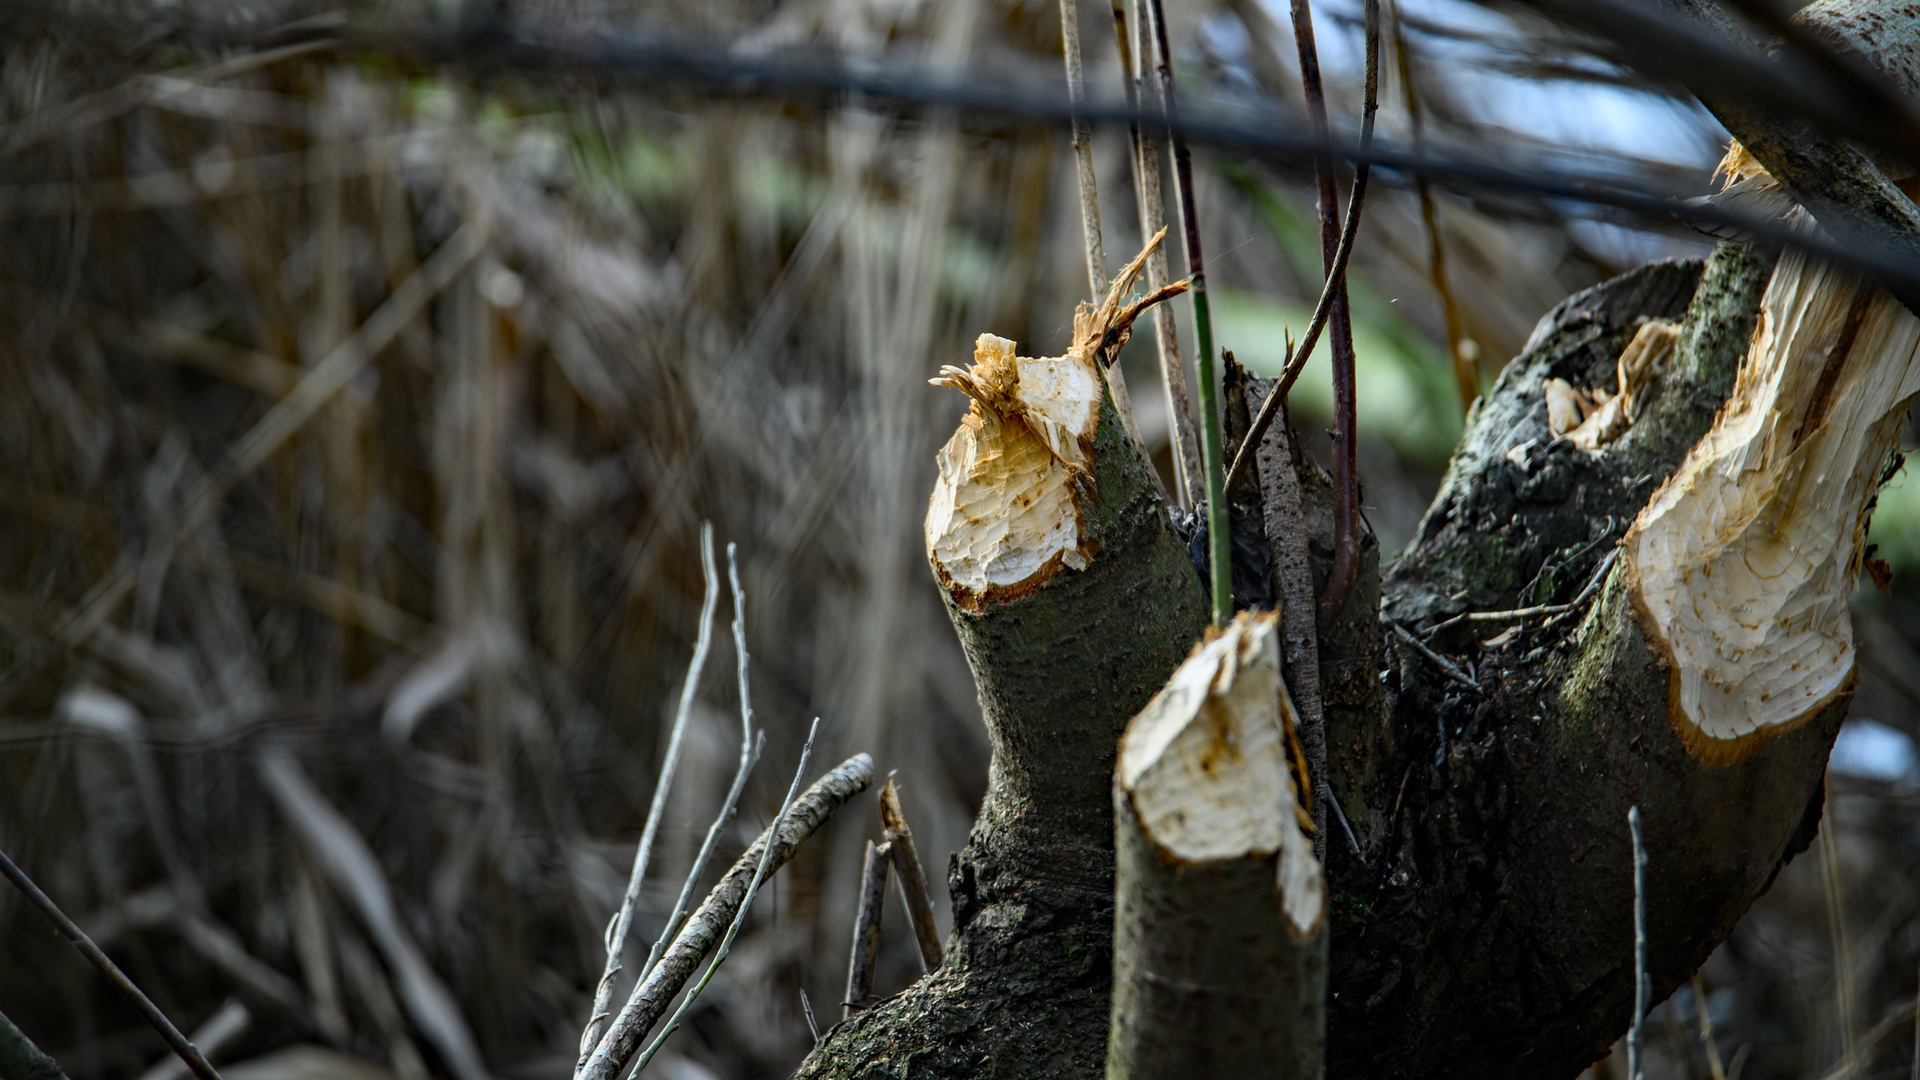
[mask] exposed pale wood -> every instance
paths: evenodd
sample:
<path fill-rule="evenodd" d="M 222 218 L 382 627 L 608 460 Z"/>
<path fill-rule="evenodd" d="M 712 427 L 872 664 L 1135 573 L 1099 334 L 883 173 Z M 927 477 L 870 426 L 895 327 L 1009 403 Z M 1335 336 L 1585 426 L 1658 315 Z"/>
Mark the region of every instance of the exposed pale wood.
<path fill-rule="evenodd" d="M 1255 856 L 1278 856 L 1277 878 L 1282 908 L 1296 933 L 1306 937 L 1317 929 L 1325 909 L 1325 885 L 1308 836 L 1313 823 L 1297 792 L 1290 769 L 1287 742 L 1298 729 L 1298 718 L 1280 671 L 1279 622 L 1274 613 L 1242 613 L 1226 630 L 1200 645 L 1131 724 L 1121 742 L 1117 786 L 1130 801 L 1143 834 L 1170 857 L 1191 863 Z"/>
<path fill-rule="evenodd" d="M 1795 251 L 1782 257 L 1763 302 L 1762 319 L 1731 397 L 1711 430 L 1642 513 L 1623 544 L 1636 615 L 1649 642 L 1670 663 L 1670 717 L 1691 752 L 1713 763 L 1740 760 L 1769 739 L 1799 726 L 1852 687 L 1855 649 L 1846 601 L 1858 577 L 1870 499 L 1896 441 L 1906 400 L 1920 389 L 1920 320 L 1882 290 Z"/>
<path fill-rule="evenodd" d="M 1295 785 L 1304 778 L 1293 734 L 1297 723 L 1281 672 L 1279 620 L 1273 613 L 1242 612 L 1225 630 L 1202 643 L 1127 728 L 1114 781 L 1117 860 L 1113 1008 L 1106 1066 L 1108 1080 L 1183 1080 L 1191 1076 L 1317 1077 L 1322 1070 L 1325 1026 L 1325 881 L 1307 835 L 1312 825 Z"/>
<path fill-rule="evenodd" d="M 1030 594 L 1063 567 L 1084 571 L 1092 553 L 1085 544 L 1083 514 L 1091 447 L 1104 399 L 1100 359 L 1124 342 L 1141 305 L 1121 306 L 1127 291 L 1164 235 L 1164 229 L 1115 279 L 1101 307 L 1082 304 L 1076 314 L 1073 345 L 1064 357 L 1035 359 L 1015 356 L 1014 342 L 986 333 L 977 338 L 974 363 L 966 370 L 946 366 L 932 383 L 957 388 L 973 399 L 972 407 L 938 457 L 939 475 L 926 518 L 926 542 L 936 576 L 961 608 L 970 611 Z M 1157 299 L 1178 289 L 1156 291 Z"/>

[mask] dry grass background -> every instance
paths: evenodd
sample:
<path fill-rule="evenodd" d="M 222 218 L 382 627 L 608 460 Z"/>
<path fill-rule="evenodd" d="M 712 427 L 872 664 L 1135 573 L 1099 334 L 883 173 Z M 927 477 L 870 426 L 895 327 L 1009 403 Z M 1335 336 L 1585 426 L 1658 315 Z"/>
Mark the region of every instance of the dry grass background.
<path fill-rule="evenodd" d="M 989 329 L 1046 352 L 1064 345 L 1083 276 L 1065 137 L 1028 129 L 616 90 L 586 75 L 529 82 L 482 72 L 425 74 L 311 45 L 334 25 L 328 8 L 255 3 L 197 12 L 129 2 L 19 3 L 0 13 L 0 843 L 188 1030 L 241 1002 L 251 1018 L 220 1053 L 234 1077 L 494 1075 L 565 1076 L 696 628 L 699 522 L 739 545 L 757 711 L 771 739 L 722 857 L 740 850 L 771 816 L 810 716 L 825 717 L 819 763 L 864 750 L 901 778 L 909 816 L 935 874 L 969 827 L 987 762 L 970 680 L 922 560 L 919 523 L 934 456 L 964 404 L 924 382 Z M 673 1078 L 783 1076 L 809 1045 L 801 992 L 826 1024 L 837 1017 L 861 842 L 878 827 L 863 798 L 775 877 L 718 981 L 654 1070 Z M 1055 77 L 1060 34 L 1053 0 L 770 0 L 646 5 L 637 14 L 698 37 L 919 56 L 927 67 Z M 1750 1041 L 1743 1076 L 1815 1076 L 1837 1056 L 1827 911 L 1805 885 L 1800 860 L 1708 977 L 1741 989 L 1719 1018 L 1725 1055 Z M 1493 370 L 1553 302 L 1615 269 L 1553 214 L 1439 197 L 1464 317 Z M 162 1058 L 158 1041 L 11 892 L 0 892 L 0 1007 L 79 1077 L 135 1076 Z M 1920 890 L 1910 792 L 1845 791 L 1837 803 L 1849 896 L 1860 1037 L 1912 989 Z M 1211 161 L 1200 186 L 1217 286 L 1297 300 L 1319 290 L 1309 194 L 1299 181 Z M 735 696 L 723 647 L 710 666 L 635 937 L 651 938 L 732 769 Z M 1370 202 L 1360 306 L 1403 338 L 1440 338 L 1417 200 L 1392 190 Z M 1214 94 L 1289 93 L 1267 25 L 1230 4 L 1176 11 L 1175 32 Z M 1405 537 L 1438 470 L 1375 439 L 1364 447 L 1376 526 Z M 1109 253 L 1138 245 L 1117 139 L 1102 142 Z M 1253 44 L 1239 67 L 1202 49 L 1198 22 L 1239 12 Z M 894 898 L 877 990 L 899 989 L 919 968 Z M 1090 81 L 1116 81 L 1102 10 L 1088 14 Z M 604 10 L 527 2 L 517 17 L 592 26 Z M 1912 724 L 1911 664 L 1874 684 Z M 1430 126 L 1450 130 L 1444 80 L 1426 79 Z M 1911 1049 L 1910 1022 L 1875 1043 L 1883 1065 Z M 1164 445 L 1158 394 L 1139 390 L 1145 428 Z M 1144 389 L 1146 345 L 1127 361 Z"/>

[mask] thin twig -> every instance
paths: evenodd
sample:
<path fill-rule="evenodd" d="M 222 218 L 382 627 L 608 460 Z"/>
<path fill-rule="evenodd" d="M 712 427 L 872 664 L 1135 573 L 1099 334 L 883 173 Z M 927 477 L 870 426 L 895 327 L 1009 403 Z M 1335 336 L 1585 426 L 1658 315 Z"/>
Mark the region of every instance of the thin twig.
<path fill-rule="evenodd" d="M 925 970 L 931 971 L 939 967 L 943 959 L 943 952 L 934 921 L 926 875 L 899 799 L 896 785 L 890 775 L 879 796 L 879 809 L 885 833 L 899 879 L 903 898 Z"/>
<path fill-rule="evenodd" d="M 656 1024 L 739 910 L 750 882 L 761 871 L 764 853 L 772 852 L 766 871 L 776 871 L 834 812 L 871 784 L 873 769 L 871 758 L 863 753 L 850 758 L 812 784 L 792 806 L 784 821 L 769 826 L 709 893 L 656 965 L 641 979 L 597 1048 L 582 1080 L 613 1080 L 632 1058 L 639 1043 Z"/>
<path fill-rule="evenodd" d="M 799 988 L 799 995 L 805 1019 L 811 1036 L 816 1046 L 821 1041 L 822 1035 L 808 996 L 804 988 Z"/>
<path fill-rule="evenodd" d="M 154 1004 L 105 954 L 4 852 L 0 850 L 0 870 L 26 897 L 115 988 L 162 1037 L 200 1080 L 220 1080 L 219 1075 L 204 1056 Z"/>
<path fill-rule="evenodd" d="M 1467 612 L 1452 617 L 1434 625 L 1424 635 L 1429 639 L 1460 622 L 1508 622 L 1539 616 L 1561 616 L 1582 609 L 1604 582 L 1617 558 L 1619 550 L 1616 546 L 1598 565 L 1581 592 L 1572 600 L 1564 604 L 1541 605 L 1503 611 Z"/>
<path fill-rule="evenodd" d="M 1303 370 L 1336 307 L 1344 310 L 1346 273 L 1354 247 L 1370 176 L 1370 162 L 1362 155 L 1357 164 L 1345 218 L 1335 248 L 1328 263 L 1324 283 L 1307 328 L 1297 346 L 1288 350 L 1281 378 L 1252 421 L 1227 473 L 1227 485 L 1230 490 L 1251 465 L 1257 446 Z M 1371 149 L 1377 98 L 1379 38 L 1379 14 L 1377 0 L 1369 0 L 1367 7 L 1367 89 L 1360 146 L 1364 152 Z M 1319 104 L 1321 125 L 1315 136 L 1320 142 L 1326 139 L 1324 100 Z M 1331 191 L 1331 172 L 1327 172 L 1327 190 Z M 1317 56 L 1313 70 L 1317 79 Z"/>
<path fill-rule="evenodd" d="M 1647 861 L 1642 835 L 1640 811 L 1637 805 L 1630 807 L 1628 818 L 1632 843 L 1633 864 L 1635 973 L 1634 1014 L 1628 1038 L 1628 1080 L 1644 1080 L 1644 1022 L 1650 1007 L 1650 984 L 1647 969 L 1647 923 L 1644 879 Z"/>
<path fill-rule="evenodd" d="M 1485 693 L 1479 683 L 1468 675 L 1453 662 L 1421 641 L 1399 623 L 1382 615 L 1381 622 L 1395 633 L 1424 657 L 1434 664 L 1447 676 L 1462 685 L 1481 693 Z"/>
<path fill-rule="evenodd" d="M 1092 153 L 1092 131 L 1084 118 L 1075 118 L 1071 124 L 1084 245 L 1091 300 L 1097 304 L 1107 291 L 1103 237 L 1099 214 L 1097 181 Z M 1102 366 L 1118 417 L 1164 499 L 1167 494 L 1138 425 L 1123 371 L 1116 363 Z M 1077 108 L 1085 105 L 1085 87 L 1079 38 L 1076 0 L 1059 0 L 1063 34 L 1063 52 L 1070 102 Z"/>
<path fill-rule="evenodd" d="M 658 829 L 664 816 L 667 797 L 676 770 L 684 735 L 711 643 L 711 632 L 720 591 L 711 522 L 701 523 L 701 556 L 705 582 L 705 591 L 696 642 L 646 820 L 622 903 L 610 922 L 606 938 L 607 957 L 602 977 L 596 988 L 590 1018 L 581 1036 L 575 1076 L 583 1070 L 589 1055 L 602 1036 L 611 1013 L 616 980 L 622 969 L 621 960 Z"/>
<path fill-rule="evenodd" d="M 1697 971 L 1692 978 L 1692 986 L 1700 1038 L 1708 1062 L 1711 1080 L 1727 1080 L 1724 1066 L 1717 1045 L 1707 1004 L 1706 991 L 1702 977 Z"/>
<path fill-rule="evenodd" d="M 1344 611 L 1358 574 L 1360 519 L 1357 462 L 1357 388 L 1351 323 L 1344 272 L 1337 280 L 1333 273 L 1343 235 L 1357 226 L 1367 168 L 1356 169 L 1355 198 L 1349 207 L 1347 226 L 1341 226 L 1330 155 L 1315 156 L 1324 267 L 1333 290 L 1331 348 L 1334 399 L 1333 510 L 1333 560 L 1326 588 L 1318 604 L 1318 624 L 1323 630 L 1331 628 Z M 1309 0 L 1293 0 L 1292 15 L 1310 125 L 1322 139 L 1329 130 Z M 1363 144 L 1370 144 L 1378 97 L 1380 21 L 1379 0 L 1365 0 L 1366 72 L 1361 134 Z"/>
<path fill-rule="evenodd" d="M 1328 787 L 1325 793 L 1332 806 L 1346 836 L 1355 855 L 1365 861 L 1365 857 L 1344 811 L 1337 798 Z"/>
<path fill-rule="evenodd" d="M 1130 155 L 1142 237 L 1154 236 L 1164 228 L 1164 209 L 1160 187 L 1157 145 L 1151 135 L 1143 133 L 1138 114 L 1151 111 L 1142 102 L 1154 96 L 1145 75 L 1153 49 L 1143 40 L 1136 49 L 1131 34 L 1143 29 L 1142 20 L 1136 19 L 1130 31 L 1122 0 L 1111 0 L 1123 84 L 1129 113 Z M 1191 509 L 1202 483 L 1197 438 L 1171 309 L 1155 309 L 1153 316 L 1157 356 L 1168 417 L 1177 502 L 1182 510 Z M 1164 250 L 1155 250 L 1146 264 L 1149 291 L 1157 291 L 1167 283 L 1169 274 Z"/>
<path fill-rule="evenodd" d="M 1478 377 L 1463 330 L 1459 308 L 1448 281 L 1443 240 L 1430 182 L 1423 174 L 1414 178 L 1423 223 L 1429 237 L 1429 278 L 1441 302 L 1443 321 L 1463 413 L 1469 409 L 1478 395 Z M 1398 0 L 1393 0 L 1392 27 L 1397 70 L 1408 115 L 1411 144 L 1417 152 L 1424 147 L 1424 121 L 1411 52 L 1407 40 Z"/>
<path fill-rule="evenodd" d="M 747 779 L 764 745 L 764 734 L 754 732 L 748 673 L 750 659 L 745 640 L 745 595 L 739 579 L 736 544 L 728 543 L 729 580 L 734 600 L 733 634 L 735 645 L 742 731 L 741 753 L 734 777 L 724 800 L 684 881 L 673 908 L 640 973 L 640 980 L 645 981 L 679 931 L 696 888 L 727 824 L 732 820 Z"/>
<path fill-rule="evenodd" d="M 634 1070 L 636 1075 L 644 1070 L 668 1038 L 677 1031 L 683 1019 L 713 978 L 719 966 L 727 959 L 732 945 L 745 921 L 760 888 L 773 868 L 772 845 L 765 845 L 744 895 L 702 976 L 687 993 L 664 1027 L 640 1056 Z M 817 716 L 811 723 L 793 779 L 769 831 L 778 835 L 794 805 L 809 763 L 820 721 Z"/>
<path fill-rule="evenodd" d="M 1162 109 L 1174 155 L 1174 174 L 1181 217 L 1194 322 L 1200 423 L 1200 456 L 1205 484 L 1209 538 L 1213 624 L 1223 627 L 1232 614 L 1231 555 L 1217 367 L 1194 188 L 1190 148 L 1177 120 L 1178 111 L 1169 39 L 1161 0 L 1144 0 L 1152 32 Z"/>
<path fill-rule="evenodd" d="M 849 1018 L 864 1007 L 871 992 L 889 871 L 891 848 L 889 843 L 876 845 L 869 839 L 865 844 L 860 896 L 852 938 L 847 986 L 843 1002 L 843 1019 Z"/>
<path fill-rule="evenodd" d="M 1106 292 L 1104 249 L 1093 157 L 1091 128 L 1083 118 L 1076 116 L 1071 122 L 1072 144 L 1075 155 L 1083 237 L 1090 290 L 1089 295 L 1096 303 Z M 1076 0 L 1059 0 L 1063 39 L 1063 55 L 1070 104 L 1077 109 L 1085 105 L 1085 88 L 1079 36 Z"/>

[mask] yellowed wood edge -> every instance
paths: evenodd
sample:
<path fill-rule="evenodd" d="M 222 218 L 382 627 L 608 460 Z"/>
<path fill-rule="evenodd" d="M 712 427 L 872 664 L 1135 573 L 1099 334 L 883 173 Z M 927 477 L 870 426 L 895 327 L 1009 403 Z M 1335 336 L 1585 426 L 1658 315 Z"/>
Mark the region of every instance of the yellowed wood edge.
<path fill-rule="evenodd" d="M 1835 702 L 1852 694 L 1858 684 L 1859 668 L 1857 659 L 1837 689 L 1813 704 L 1789 722 L 1775 724 L 1731 740 L 1715 738 L 1696 726 L 1685 712 L 1679 668 L 1651 612 L 1644 603 L 1632 543 L 1634 529 L 1621 544 L 1620 574 L 1629 600 L 1631 614 L 1658 666 L 1667 673 L 1667 712 L 1670 725 L 1690 755 L 1710 766 L 1732 766 L 1746 760 L 1768 742 L 1802 728 Z"/>

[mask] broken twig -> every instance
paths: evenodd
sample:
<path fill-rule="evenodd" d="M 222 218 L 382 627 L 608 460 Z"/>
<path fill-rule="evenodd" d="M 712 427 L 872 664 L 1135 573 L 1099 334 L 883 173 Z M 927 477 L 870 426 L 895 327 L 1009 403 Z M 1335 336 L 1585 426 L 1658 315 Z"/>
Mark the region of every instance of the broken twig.
<path fill-rule="evenodd" d="M 890 843 L 874 844 L 869 839 L 865 846 L 860 897 L 853 934 L 847 986 L 843 1002 L 843 1019 L 849 1018 L 864 1007 L 870 995 L 879 939 L 891 850 Z"/>
<path fill-rule="evenodd" d="M 686 916 L 693 892 L 697 888 L 725 827 L 732 819 L 748 778 L 764 745 L 764 733 L 754 732 L 748 672 L 750 659 L 745 640 L 745 597 L 738 573 L 736 544 L 728 543 L 729 579 L 734 599 L 733 635 L 736 649 L 737 684 L 739 689 L 742 741 L 739 761 L 727 794 L 686 877 L 660 936 L 651 948 L 639 979 L 644 982 L 678 933 Z"/>
<path fill-rule="evenodd" d="M 607 955 L 603 974 L 595 990 L 590 1018 L 582 1034 L 575 1074 L 584 1068 L 586 1060 L 604 1032 L 611 1008 L 617 978 L 622 970 L 622 955 L 676 768 L 692 706 L 711 643 L 711 631 L 720 590 L 713 546 L 712 524 L 703 522 L 701 530 L 701 551 L 705 582 L 705 592 L 696 642 L 682 690 L 679 703 L 624 897 L 608 928 L 606 938 Z"/>
<path fill-rule="evenodd" d="M 105 954 L 4 852 L 0 852 L 0 870 L 21 892 L 120 993 L 162 1037 L 200 1080 L 220 1080 L 219 1075 L 203 1055 L 155 1005 Z"/>
<path fill-rule="evenodd" d="M 1424 643 L 1396 621 L 1382 616 L 1381 622 L 1432 663 L 1451 679 L 1477 692 L 1485 693 L 1479 683 L 1464 672 L 1458 665 Z"/>
<path fill-rule="evenodd" d="M 610 1025 L 584 1074 L 585 1080 L 614 1080 L 632 1057 L 640 1041 L 654 1027 L 707 952 L 712 949 L 739 910 L 751 881 L 761 869 L 764 853 L 771 851 L 765 867 L 768 873 L 778 870 L 830 815 L 871 783 L 873 768 L 869 755 L 859 753 L 820 778 L 793 804 L 789 813 L 763 833 L 706 897 L 659 960 L 645 976 Z"/>
<path fill-rule="evenodd" d="M 772 845 L 763 845 L 754 873 L 702 977 L 687 993 L 665 1026 L 641 1055 L 635 1068 L 636 1073 L 643 1071 L 666 1041 L 677 1031 L 682 1020 L 711 981 L 720 965 L 725 961 L 760 889 L 773 869 Z M 792 809 L 810 760 L 819 725 L 817 716 L 810 726 L 792 782 L 769 830 L 770 834 L 777 835 Z"/>
<path fill-rule="evenodd" d="M 890 775 L 879 796 L 880 813 L 895 868 L 899 875 L 902 894 L 925 970 L 932 971 L 942 963 L 943 952 L 933 917 L 926 876 L 892 778 Z"/>

